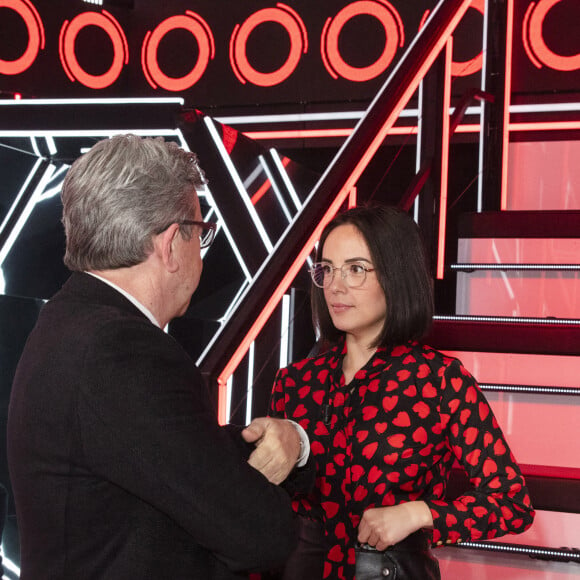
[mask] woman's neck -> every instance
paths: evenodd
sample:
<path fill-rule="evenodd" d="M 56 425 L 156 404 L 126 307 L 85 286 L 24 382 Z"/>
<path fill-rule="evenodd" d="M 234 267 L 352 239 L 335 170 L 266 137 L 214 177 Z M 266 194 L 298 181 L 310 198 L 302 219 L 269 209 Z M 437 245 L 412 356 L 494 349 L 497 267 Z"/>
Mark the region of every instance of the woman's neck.
<path fill-rule="evenodd" d="M 343 360 L 342 370 L 345 380 L 345 384 L 349 384 L 352 380 L 357 371 L 364 367 L 377 350 L 376 347 L 369 346 L 368 343 L 359 341 L 354 337 L 347 334 L 346 339 L 347 352 Z"/>

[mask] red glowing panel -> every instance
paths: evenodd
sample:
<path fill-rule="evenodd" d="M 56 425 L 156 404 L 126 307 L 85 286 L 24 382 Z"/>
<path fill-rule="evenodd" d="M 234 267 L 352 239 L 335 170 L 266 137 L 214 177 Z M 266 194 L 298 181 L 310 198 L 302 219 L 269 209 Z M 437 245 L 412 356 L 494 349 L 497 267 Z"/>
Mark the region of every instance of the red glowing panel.
<path fill-rule="evenodd" d="M 121 27 L 115 18 L 104 9 L 102 13 L 94 12 L 88 12 L 80 14 L 71 21 L 64 22 L 59 35 L 59 51 L 61 62 L 66 73 L 72 82 L 78 81 L 85 86 L 92 89 L 103 89 L 114 83 L 118 78 L 124 65 L 128 63 L 129 55 L 127 40 Z M 107 35 L 113 44 L 113 61 L 108 71 L 100 75 L 93 75 L 85 71 L 78 62 L 75 52 L 75 43 L 78 33 L 87 26 L 95 26 L 101 28 Z"/>
<path fill-rule="evenodd" d="M 23 20 L 26 26 L 28 33 L 28 44 L 23 54 L 17 60 L 7 61 L 0 58 L 0 74 L 11 75 L 19 74 L 27 70 L 35 60 L 40 50 L 44 49 L 45 41 L 44 30 L 42 22 L 38 13 L 29 0 L 0 0 L 0 8 L 8 8 L 14 10 Z"/>
<path fill-rule="evenodd" d="M 509 159 L 508 155 L 509 145 L 510 118 L 512 67 L 513 35 L 514 5 L 513 0 L 507 0 L 507 13 L 506 32 L 505 36 L 506 40 L 505 60 L 504 103 L 503 107 L 502 152 L 502 165 L 500 201 L 500 210 L 507 210 L 507 197 L 508 193 L 507 188 Z"/>
<path fill-rule="evenodd" d="M 306 27 L 298 14 L 292 9 L 284 4 L 278 3 L 276 8 L 268 8 L 260 10 L 252 15 L 240 26 L 239 24 L 235 27 L 230 40 L 230 59 L 233 71 L 242 84 L 249 82 L 262 87 L 278 85 L 289 77 L 295 70 L 303 53 L 307 53 L 308 45 Z M 284 64 L 278 70 L 268 73 L 263 73 L 256 70 L 250 63 L 247 57 L 246 50 L 248 38 L 255 28 L 266 22 L 274 22 L 280 24 L 288 33 L 290 40 L 290 51 Z"/>
<path fill-rule="evenodd" d="M 522 37 L 525 50 L 533 64 L 539 69 L 544 65 L 555 70 L 564 71 L 571 71 L 580 69 L 580 53 L 568 56 L 564 56 L 557 54 L 548 47 L 543 37 L 543 32 L 542 27 L 547 14 L 552 8 L 563 0 L 540 0 L 537 2 L 531 2 L 524 16 L 522 27 Z"/>
<path fill-rule="evenodd" d="M 404 46 L 404 29 L 402 21 L 396 9 L 387 0 L 361 0 L 352 3 L 341 10 L 333 19 L 328 18 L 324 26 L 321 37 L 321 54 L 323 62 L 330 75 L 336 79 L 340 77 L 356 82 L 365 82 L 382 74 L 390 65 L 399 46 Z M 385 45 L 382 54 L 375 62 L 365 67 L 354 67 L 346 63 L 339 51 L 338 43 L 340 34 L 345 24 L 352 18 L 364 14 L 377 18 L 384 28 L 386 37 Z"/>
<path fill-rule="evenodd" d="M 215 45 L 212 33 L 207 23 L 197 14 L 191 11 L 186 11 L 184 15 L 173 16 L 164 20 L 152 31 L 146 33 L 141 53 L 142 68 L 149 84 L 155 89 L 159 87 L 171 91 L 183 91 L 188 89 L 196 83 L 203 75 L 209 62 L 215 55 Z M 198 60 L 189 73 L 180 78 L 173 78 L 163 73 L 158 62 L 157 55 L 159 46 L 164 37 L 170 32 L 177 29 L 183 29 L 191 33 L 197 42 L 199 50 Z"/>

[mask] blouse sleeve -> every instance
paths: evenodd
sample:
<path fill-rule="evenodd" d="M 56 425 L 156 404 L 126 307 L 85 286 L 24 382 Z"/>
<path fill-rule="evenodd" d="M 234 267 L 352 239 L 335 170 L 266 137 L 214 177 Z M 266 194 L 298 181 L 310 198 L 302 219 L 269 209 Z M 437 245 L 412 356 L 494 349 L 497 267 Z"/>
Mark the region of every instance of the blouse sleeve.
<path fill-rule="evenodd" d="M 310 452 L 307 462 L 303 465 L 294 469 L 282 485 L 291 496 L 295 496 L 309 493 L 312 489 L 314 485 L 316 472 L 314 458 Z M 288 368 L 283 368 L 278 370 L 275 379 L 271 397 L 268 415 L 272 417 L 286 419 L 294 419 L 286 414 L 286 397 L 289 396 L 285 389 L 289 386 L 295 386 L 295 382 L 290 375 Z"/>
<path fill-rule="evenodd" d="M 440 413 L 450 449 L 466 471 L 472 485 L 471 489 L 453 501 L 432 500 L 427 502 L 431 510 L 434 525 L 432 542 L 437 545 L 448 544 L 464 541 L 495 538 L 510 533 L 521 533 L 532 524 L 534 513 L 522 473 L 488 403 L 475 380 L 459 361 L 455 360 L 444 368 L 442 379 L 442 396 Z"/>

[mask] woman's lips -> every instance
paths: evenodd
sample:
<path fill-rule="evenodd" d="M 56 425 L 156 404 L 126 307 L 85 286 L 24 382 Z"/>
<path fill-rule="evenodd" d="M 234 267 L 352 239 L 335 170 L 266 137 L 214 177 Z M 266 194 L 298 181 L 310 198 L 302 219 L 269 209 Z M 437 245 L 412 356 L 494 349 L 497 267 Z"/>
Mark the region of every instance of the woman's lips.
<path fill-rule="evenodd" d="M 334 303 L 336 304 L 331 304 L 331 308 L 333 312 L 338 314 L 346 311 L 353 307 L 352 306 L 347 304 L 339 303 Z"/>

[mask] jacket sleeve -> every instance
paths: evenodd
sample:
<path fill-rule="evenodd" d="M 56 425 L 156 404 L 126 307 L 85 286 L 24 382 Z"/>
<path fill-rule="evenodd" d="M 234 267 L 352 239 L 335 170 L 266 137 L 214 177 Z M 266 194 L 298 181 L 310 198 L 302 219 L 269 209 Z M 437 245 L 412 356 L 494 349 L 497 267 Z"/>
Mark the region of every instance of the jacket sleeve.
<path fill-rule="evenodd" d="M 433 543 L 439 545 L 471 540 L 490 539 L 510 533 L 521 533 L 532 524 L 534 513 L 524 479 L 514 457 L 491 409 L 475 380 L 459 361 L 453 360 L 444 370 L 442 378 L 442 396 L 440 413 L 443 425 L 446 430 L 449 447 L 470 478 L 472 489 L 450 502 L 435 500 L 428 502 L 434 520 Z"/>
<path fill-rule="evenodd" d="M 208 549 L 232 570 L 268 568 L 282 563 L 293 548 L 295 540 L 290 500 L 284 490 L 268 482 L 262 474 L 248 465 L 244 445 L 237 441 L 239 431 L 219 426 L 209 402 L 209 394 L 196 367 L 174 339 L 151 325 L 139 322 L 128 322 L 122 326 L 113 324 L 102 328 L 86 358 L 78 404 L 83 451 L 93 471 L 155 507 L 191 535 L 192 541 Z"/>

